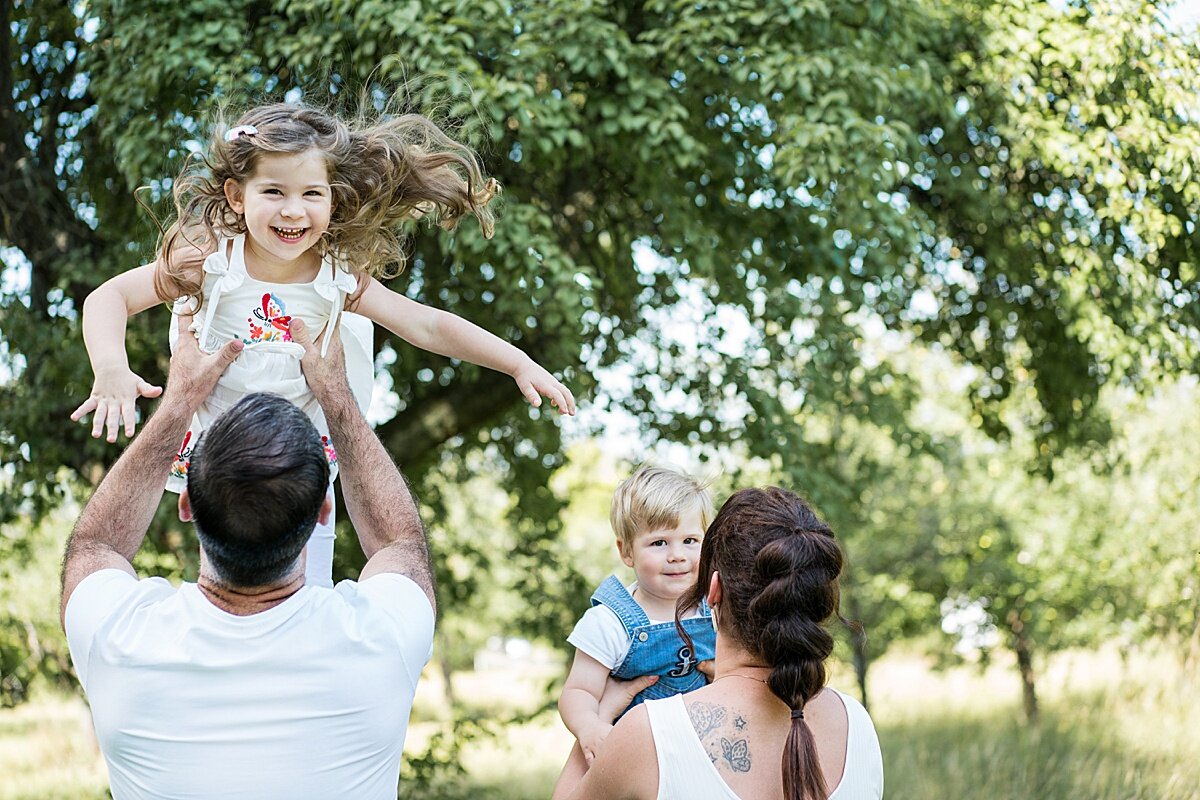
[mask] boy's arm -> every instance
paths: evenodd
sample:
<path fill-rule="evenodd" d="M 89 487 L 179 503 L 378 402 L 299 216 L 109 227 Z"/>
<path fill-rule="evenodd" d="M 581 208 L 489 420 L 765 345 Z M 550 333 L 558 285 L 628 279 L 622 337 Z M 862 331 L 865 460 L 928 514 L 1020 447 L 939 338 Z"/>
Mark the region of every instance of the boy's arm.
<path fill-rule="evenodd" d="M 516 382 L 522 393 L 533 406 L 539 407 L 544 394 L 562 414 L 575 414 L 575 404 L 572 392 L 520 349 L 457 315 L 429 307 L 388 289 L 372 277 L 352 310 L 371 319 L 420 349 L 470 362 L 510 375 Z"/>
<path fill-rule="evenodd" d="M 565 682 L 558 706 L 563 722 L 580 743 L 587 764 L 591 764 L 600 744 L 612 729 L 611 718 L 601 719 L 599 706 L 610 670 L 594 658 L 578 649 L 573 664 Z"/>
<path fill-rule="evenodd" d="M 597 797 L 613 800 L 617 798 L 654 796 L 659 778 L 644 769 L 629 769 L 638 766 L 647 753 L 653 753 L 653 741 L 643 706 L 634 709 L 619 721 L 620 730 L 602 750 L 600 758 L 590 765 L 585 759 L 578 744 L 572 750 L 553 791 L 553 800 Z M 604 719 L 611 719 L 620 714 L 639 693 L 657 681 L 659 676 L 643 676 L 626 681 L 608 678 L 599 711 Z"/>

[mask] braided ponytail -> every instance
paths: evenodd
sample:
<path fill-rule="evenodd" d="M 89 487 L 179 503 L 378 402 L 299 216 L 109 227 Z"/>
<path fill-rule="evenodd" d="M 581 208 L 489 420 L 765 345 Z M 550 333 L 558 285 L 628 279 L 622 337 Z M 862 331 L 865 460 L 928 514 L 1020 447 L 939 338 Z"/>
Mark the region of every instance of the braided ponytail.
<path fill-rule="evenodd" d="M 828 788 L 818 762 L 815 738 L 803 715 L 804 706 L 824 688 L 827 678 L 825 662 L 833 651 L 834 639 L 822 624 L 838 613 L 839 597 L 838 579 L 843 565 L 843 554 L 831 530 L 799 496 L 773 486 L 765 489 L 744 489 L 729 497 L 708 530 L 702 550 L 696 587 L 679 599 L 677 608 L 688 608 L 704 596 L 714 571 L 721 573 L 721 631 L 771 666 L 767 687 L 792 710 L 791 726 L 783 752 L 782 773 L 784 796 L 789 800 L 827 800 Z"/>
<path fill-rule="evenodd" d="M 838 600 L 837 578 L 842 566 L 841 552 L 828 527 L 818 521 L 817 530 L 798 530 L 763 546 L 755 560 L 752 581 L 761 588 L 749 603 L 748 631 L 758 630 L 757 651 L 772 668 L 768 681 L 769 689 L 794 711 L 782 760 L 784 795 L 791 800 L 826 800 L 828 789 L 818 762 L 814 735 L 802 716 L 805 704 L 826 686 L 825 661 L 833 651 L 833 636 L 820 624 L 836 612 Z"/>

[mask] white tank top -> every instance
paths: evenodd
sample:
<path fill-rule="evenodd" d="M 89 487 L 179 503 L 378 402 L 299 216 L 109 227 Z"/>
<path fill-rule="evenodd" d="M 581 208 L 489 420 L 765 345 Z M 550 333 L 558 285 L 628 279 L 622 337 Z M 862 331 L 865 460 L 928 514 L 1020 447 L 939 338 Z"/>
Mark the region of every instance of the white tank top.
<path fill-rule="evenodd" d="M 346 296 L 356 289 L 356 278 L 335 266 L 330 257 L 324 258 L 315 280 L 300 284 L 269 284 L 249 276 L 244 260 L 245 234 L 219 241 L 219 247 L 204 261 L 204 304 L 190 326 L 203 351 L 214 352 L 230 339 L 240 339 L 246 347 L 222 375 L 212 393 L 198 409 L 174 461 L 167 485 L 169 491 L 182 492 L 194 447 L 204 429 L 247 394 L 263 390 L 282 396 L 299 407 L 308 415 L 321 434 L 333 477 L 337 475 L 337 461 L 324 416 L 302 373 L 300 362 L 304 349 L 290 338 L 290 321 L 300 317 L 315 337 L 328 325 L 340 325 L 350 388 L 364 414 L 370 406 L 373 383 L 372 323 L 366 318 L 342 310 Z M 191 311 L 189 298 L 177 299 L 169 333 L 173 352 L 178 334 L 175 315 Z"/>
<path fill-rule="evenodd" d="M 682 694 L 659 700 L 650 700 L 645 703 L 657 754 L 659 777 L 658 800 L 743 800 L 731 790 L 710 760 L 690 721 Z M 847 750 L 843 775 L 828 800 L 880 800 L 883 795 L 883 775 L 882 758 L 877 736 L 871 719 L 861 703 L 833 689 L 847 710 L 848 724 Z"/>

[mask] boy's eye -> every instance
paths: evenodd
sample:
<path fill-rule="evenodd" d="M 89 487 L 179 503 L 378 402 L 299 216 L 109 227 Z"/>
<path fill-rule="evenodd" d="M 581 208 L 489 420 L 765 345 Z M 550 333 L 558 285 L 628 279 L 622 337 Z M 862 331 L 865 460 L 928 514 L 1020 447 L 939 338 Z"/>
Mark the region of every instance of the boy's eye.
<path fill-rule="evenodd" d="M 656 540 L 650 543 L 650 547 L 665 546 L 667 541 L 659 539 L 661 540 Z"/>
<path fill-rule="evenodd" d="M 684 542 L 686 544 L 698 544 L 702 541 L 696 537 L 687 537 Z"/>

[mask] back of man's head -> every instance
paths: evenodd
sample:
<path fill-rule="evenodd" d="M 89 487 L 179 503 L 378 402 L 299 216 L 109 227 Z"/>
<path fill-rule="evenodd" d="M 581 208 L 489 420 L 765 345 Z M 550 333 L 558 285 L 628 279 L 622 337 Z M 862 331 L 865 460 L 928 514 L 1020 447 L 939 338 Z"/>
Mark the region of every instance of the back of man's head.
<path fill-rule="evenodd" d="M 257 393 L 246 396 L 214 422 L 202 436 L 188 469 L 187 486 L 196 531 L 209 563 L 218 578 L 233 586 L 250 587 L 269 585 L 288 573 L 314 529 L 329 482 L 329 467 L 323 443 L 314 425 L 298 407 L 275 395 Z"/>

